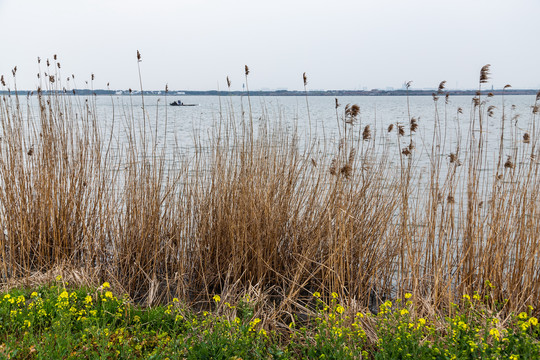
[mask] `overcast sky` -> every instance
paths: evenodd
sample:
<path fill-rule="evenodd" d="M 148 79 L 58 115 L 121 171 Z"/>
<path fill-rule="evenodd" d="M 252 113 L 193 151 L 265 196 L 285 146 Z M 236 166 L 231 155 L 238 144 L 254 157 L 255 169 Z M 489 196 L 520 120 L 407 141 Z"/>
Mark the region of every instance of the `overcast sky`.
<path fill-rule="evenodd" d="M 78 88 L 85 87 L 84 80 L 95 74 L 94 88 L 105 88 L 108 81 L 113 89 L 139 88 L 136 55 L 138 49 L 142 55 L 141 69 L 144 89 L 157 90 L 164 88 L 198 90 L 226 88 L 225 78 L 229 74 L 234 90 L 242 89 L 244 64 L 250 67 L 249 85 L 251 89 L 302 88 L 302 73 L 306 72 L 309 79 L 308 89 L 350 89 L 400 87 L 404 81 L 413 80 L 413 88 L 436 87 L 441 80 L 447 80 L 448 88 L 476 88 L 481 65 L 492 63 L 493 85 L 500 88 L 508 83 L 515 88 L 540 88 L 540 0 L 332 0 L 151 0 L 0 0 L 0 24 L 3 35 L 0 44 L 0 74 L 6 74 L 12 87 L 11 70 L 16 65 L 18 89 L 33 89 L 37 86 L 38 56 L 45 60 L 58 53 L 63 78 L 75 73 Z"/>

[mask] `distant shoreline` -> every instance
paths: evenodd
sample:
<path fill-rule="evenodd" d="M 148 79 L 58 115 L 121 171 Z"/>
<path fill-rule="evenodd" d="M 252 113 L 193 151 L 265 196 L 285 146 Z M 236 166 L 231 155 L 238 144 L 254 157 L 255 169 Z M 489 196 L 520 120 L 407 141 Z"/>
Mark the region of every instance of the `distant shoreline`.
<path fill-rule="evenodd" d="M 383 90 L 374 89 L 370 90 L 330 90 L 308 91 L 307 96 L 332 96 L 334 97 L 343 96 L 430 96 L 437 95 L 437 90 Z M 249 94 L 245 91 L 226 91 L 210 90 L 200 91 L 176 90 L 166 93 L 169 97 L 186 96 L 246 96 Z M 129 95 L 131 90 L 104 90 L 77 89 L 73 90 L 61 90 L 43 91 L 43 94 L 63 93 L 64 92 L 69 95 L 102 95 L 115 96 Z M 493 89 L 491 90 L 483 90 L 481 95 L 487 95 L 489 94 L 498 95 L 536 95 L 539 90 L 529 89 Z M 275 90 L 273 91 L 250 91 L 249 96 L 305 96 L 306 92 L 302 91 Z M 447 94 L 450 96 L 475 96 L 478 90 L 449 90 L 437 96 L 444 96 Z M 143 95 L 154 96 L 164 96 L 166 91 L 151 90 L 147 91 L 145 90 Z M 18 90 L 16 95 L 23 96 L 36 95 L 37 91 Z M 9 91 L 1 90 L 0 95 L 6 95 L 10 94 L 15 95 L 15 91 Z M 131 91 L 131 95 L 140 95 L 141 91 Z"/>

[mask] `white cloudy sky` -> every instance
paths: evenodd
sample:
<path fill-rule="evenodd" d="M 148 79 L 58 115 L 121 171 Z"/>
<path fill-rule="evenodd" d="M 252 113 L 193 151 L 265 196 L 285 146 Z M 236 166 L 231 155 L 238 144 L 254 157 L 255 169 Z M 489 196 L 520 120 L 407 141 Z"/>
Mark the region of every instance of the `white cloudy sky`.
<path fill-rule="evenodd" d="M 141 67 L 144 89 L 163 89 L 167 82 L 170 88 L 196 90 L 225 88 L 225 76 L 230 75 L 234 89 L 242 89 L 244 63 L 250 66 L 250 88 L 302 88 L 302 73 L 307 71 L 310 89 L 345 89 L 399 87 L 405 80 L 413 80 L 414 88 L 435 87 L 442 80 L 447 80 L 450 88 L 476 88 L 480 66 L 492 63 L 493 85 L 500 88 L 509 82 L 514 88 L 540 88 L 539 0 L 332 0 L 150 0 L 0 0 L 0 24 L 3 35 L 0 44 L 0 74 L 10 74 L 13 67 L 18 65 L 17 86 L 21 89 L 36 88 L 37 57 L 46 58 L 58 53 L 63 78 L 75 73 L 78 87 L 84 87 L 84 80 L 96 73 L 95 88 L 104 88 L 107 82 L 115 89 L 138 88 L 136 51 L 140 49 L 143 59 Z"/>

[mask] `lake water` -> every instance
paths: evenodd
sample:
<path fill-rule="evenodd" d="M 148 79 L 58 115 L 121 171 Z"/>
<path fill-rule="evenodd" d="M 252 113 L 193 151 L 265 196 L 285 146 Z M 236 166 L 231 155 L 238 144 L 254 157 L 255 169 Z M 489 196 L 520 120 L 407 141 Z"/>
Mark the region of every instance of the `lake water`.
<path fill-rule="evenodd" d="M 405 97 L 399 96 L 364 97 L 338 97 L 340 105 L 336 111 L 334 97 L 322 96 L 313 97 L 289 96 L 285 97 L 207 96 L 182 96 L 184 103 L 199 104 L 191 107 L 175 107 L 167 105 L 179 97 L 145 96 L 144 101 L 146 111 L 143 122 L 143 100 L 140 95 L 127 96 L 97 96 L 93 97 L 73 96 L 68 97 L 76 112 L 84 115 L 87 104 L 106 140 L 112 134 L 112 146 L 122 148 L 127 144 L 128 128 L 134 128 L 139 134 L 144 122 L 147 135 L 144 142 L 156 139 L 158 148 L 163 149 L 167 160 L 176 159 L 180 156 L 192 153 L 195 141 L 204 142 L 216 128 L 221 118 L 223 122 L 233 119 L 237 125 L 249 119 L 250 107 L 254 124 L 264 122 L 270 125 L 278 124 L 281 130 L 298 133 L 300 139 L 306 139 L 310 133 L 313 138 L 321 139 L 334 144 L 339 141 L 338 123 L 343 126 L 344 107 L 348 104 L 359 104 L 360 114 L 353 128 L 358 137 L 366 125 L 370 126 L 373 138 L 386 138 L 386 145 L 397 146 L 397 137 L 386 134 L 389 124 L 406 124 L 406 135 L 401 142 L 402 147 L 409 144 L 408 131 L 409 115 L 418 119 L 418 131 L 413 137 L 417 153 L 418 165 L 422 165 L 422 153 L 429 154 L 433 140 L 433 130 L 437 118 L 440 126 L 441 148 L 438 154 L 447 155 L 456 150 L 458 139 L 462 141 L 462 155 L 466 150 L 467 138 L 474 108 L 471 96 L 451 96 L 446 104 L 444 97 L 435 102 L 432 97 L 420 96 Z M 520 139 L 530 128 L 533 117 L 531 109 L 535 102 L 535 95 L 520 95 L 504 97 L 505 127 L 505 155 L 513 156 L 515 142 L 512 137 Z M 498 154 L 501 121 L 503 109 L 503 97 L 497 96 L 491 98 L 483 97 L 487 102 L 486 108 L 493 104 L 493 116 L 485 118 L 486 149 Z M 31 112 L 38 114 L 37 97 L 22 100 L 21 111 L 26 112 L 25 102 L 29 101 Z M 462 108 L 462 113 L 458 115 L 458 108 Z"/>

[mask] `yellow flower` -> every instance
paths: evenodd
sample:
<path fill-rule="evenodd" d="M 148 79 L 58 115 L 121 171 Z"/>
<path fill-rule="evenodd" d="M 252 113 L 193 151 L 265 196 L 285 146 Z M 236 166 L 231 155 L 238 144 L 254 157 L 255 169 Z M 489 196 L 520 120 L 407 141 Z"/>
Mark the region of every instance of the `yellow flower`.
<path fill-rule="evenodd" d="M 402 309 L 400 312 L 401 315 L 405 315 L 409 313 L 410 312 L 406 309 Z"/>
<path fill-rule="evenodd" d="M 32 292 L 31 295 L 31 297 L 37 297 L 38 295 L 38 293 L 36 292 Z"/>
<path fill-rule="evenodd" d="M 112 299 L 113 297 L 113 295 L 111 291 L 106 291 L 105 293 L 105 297 L 110 298 Z"/>
<path fill-rule="evenodd" d="M 68 299 L 69 297 L 69 295 L 67 291 L 65 290 L 59 295 L 59 299 Z"/>
<path fill-rule="evenodd" d="M 358 312 L 357 314 L 356 312 L 356 317 L 363 318 L 364 316 L 362 313 Z"/>
<path fill-rule="evenodd" d="M 173 303 L 178 303 L 179 301 L 179 299 L 177 298 L 173 298 Z"/>
<path fill-rule="evenodd" d="M 221 297 L 219 295 L 215 295 L 214 294 L 213 299 L 216 303 L 219 303 L 221 301 Z"/>
<path fill-rule="evenodd" d="M 85 298 L 84 302 L 87 304 L 91 304 L 92 302 L 92 297 L 89 295 L 88 294 Z"/>
<path fill-rule="evenodd" d="M 517 360 L 519 359 L 519 355 L 511 355 L 509 358 L 509 360 Z"/>
<path fill-rule="evenodd" d="M 464 294 L 463 297 L 464 299 L 471 300 L 470 296 L 468 294 Z"/>
<path fill-rule="evenodd" d="M 110 288 L 110 286 L 109 282 L 105 282 L 102 284 L 102 288 L 105 289 Z"/>
<path fill-rule="evenodd" d="M 336 312 L 339 312 L 337 313 L 341 314 L 345 311 L 344 310 L 343 306 L 339 305 L 336 307 Z"/>
<path fill-rule="evenodd" d="M 522 312 L 517 316 L 521 319 L 527 319 L 528 315 L 526 314 L 528 313 Z"/>
<path fill-rule="evenodd" d="M 337 299 L 338 298 L 338 294 L 334 292 L 332 292 L 331 295 L 333 299 Z"/>
<path fill-rule="evenodd" d="M 140 321 L 140 317 L 136 315 L 135 317 L 134 315 L 133 321 L 135 322 L 139 322 Z"/>
<path fill-rule="evenodd" d="M 467 324 L 462 321 L 459 321 L 458 324 L 457 323 L 459 329 L 463 330 L 467 330 L 468 326 Z"/>
<path fill-rule="evenodd" d="M 499 340 L 500 334 L 499 330 L 494 328 L 489 331 L 489 334 L 498 340 Z"/>
<path fill-rule="evenodd" d="M 405 299 L 408 299 L 412 297 L 412 294 L 410 293 L 406 293 L 405 295 Z"/>
<path fill-rule="evenodd" d="M 531 317 L 529 320 L 530 325 L 535 326 L 538 324 L 538 319 L 534 317 Z"/>
<path fill-rule="evenodd" d="M 59 276 L 56 276 L 56 281 L 58 281 L 62 280 L 62 276 L 61 275 L 57 275 Z"/>
<path fill-rule="evenodd" d="M 319 298 L 321 297 L 321 294 L 318 292 L 314 292 L 313 295 L 314 297 Z"/>

